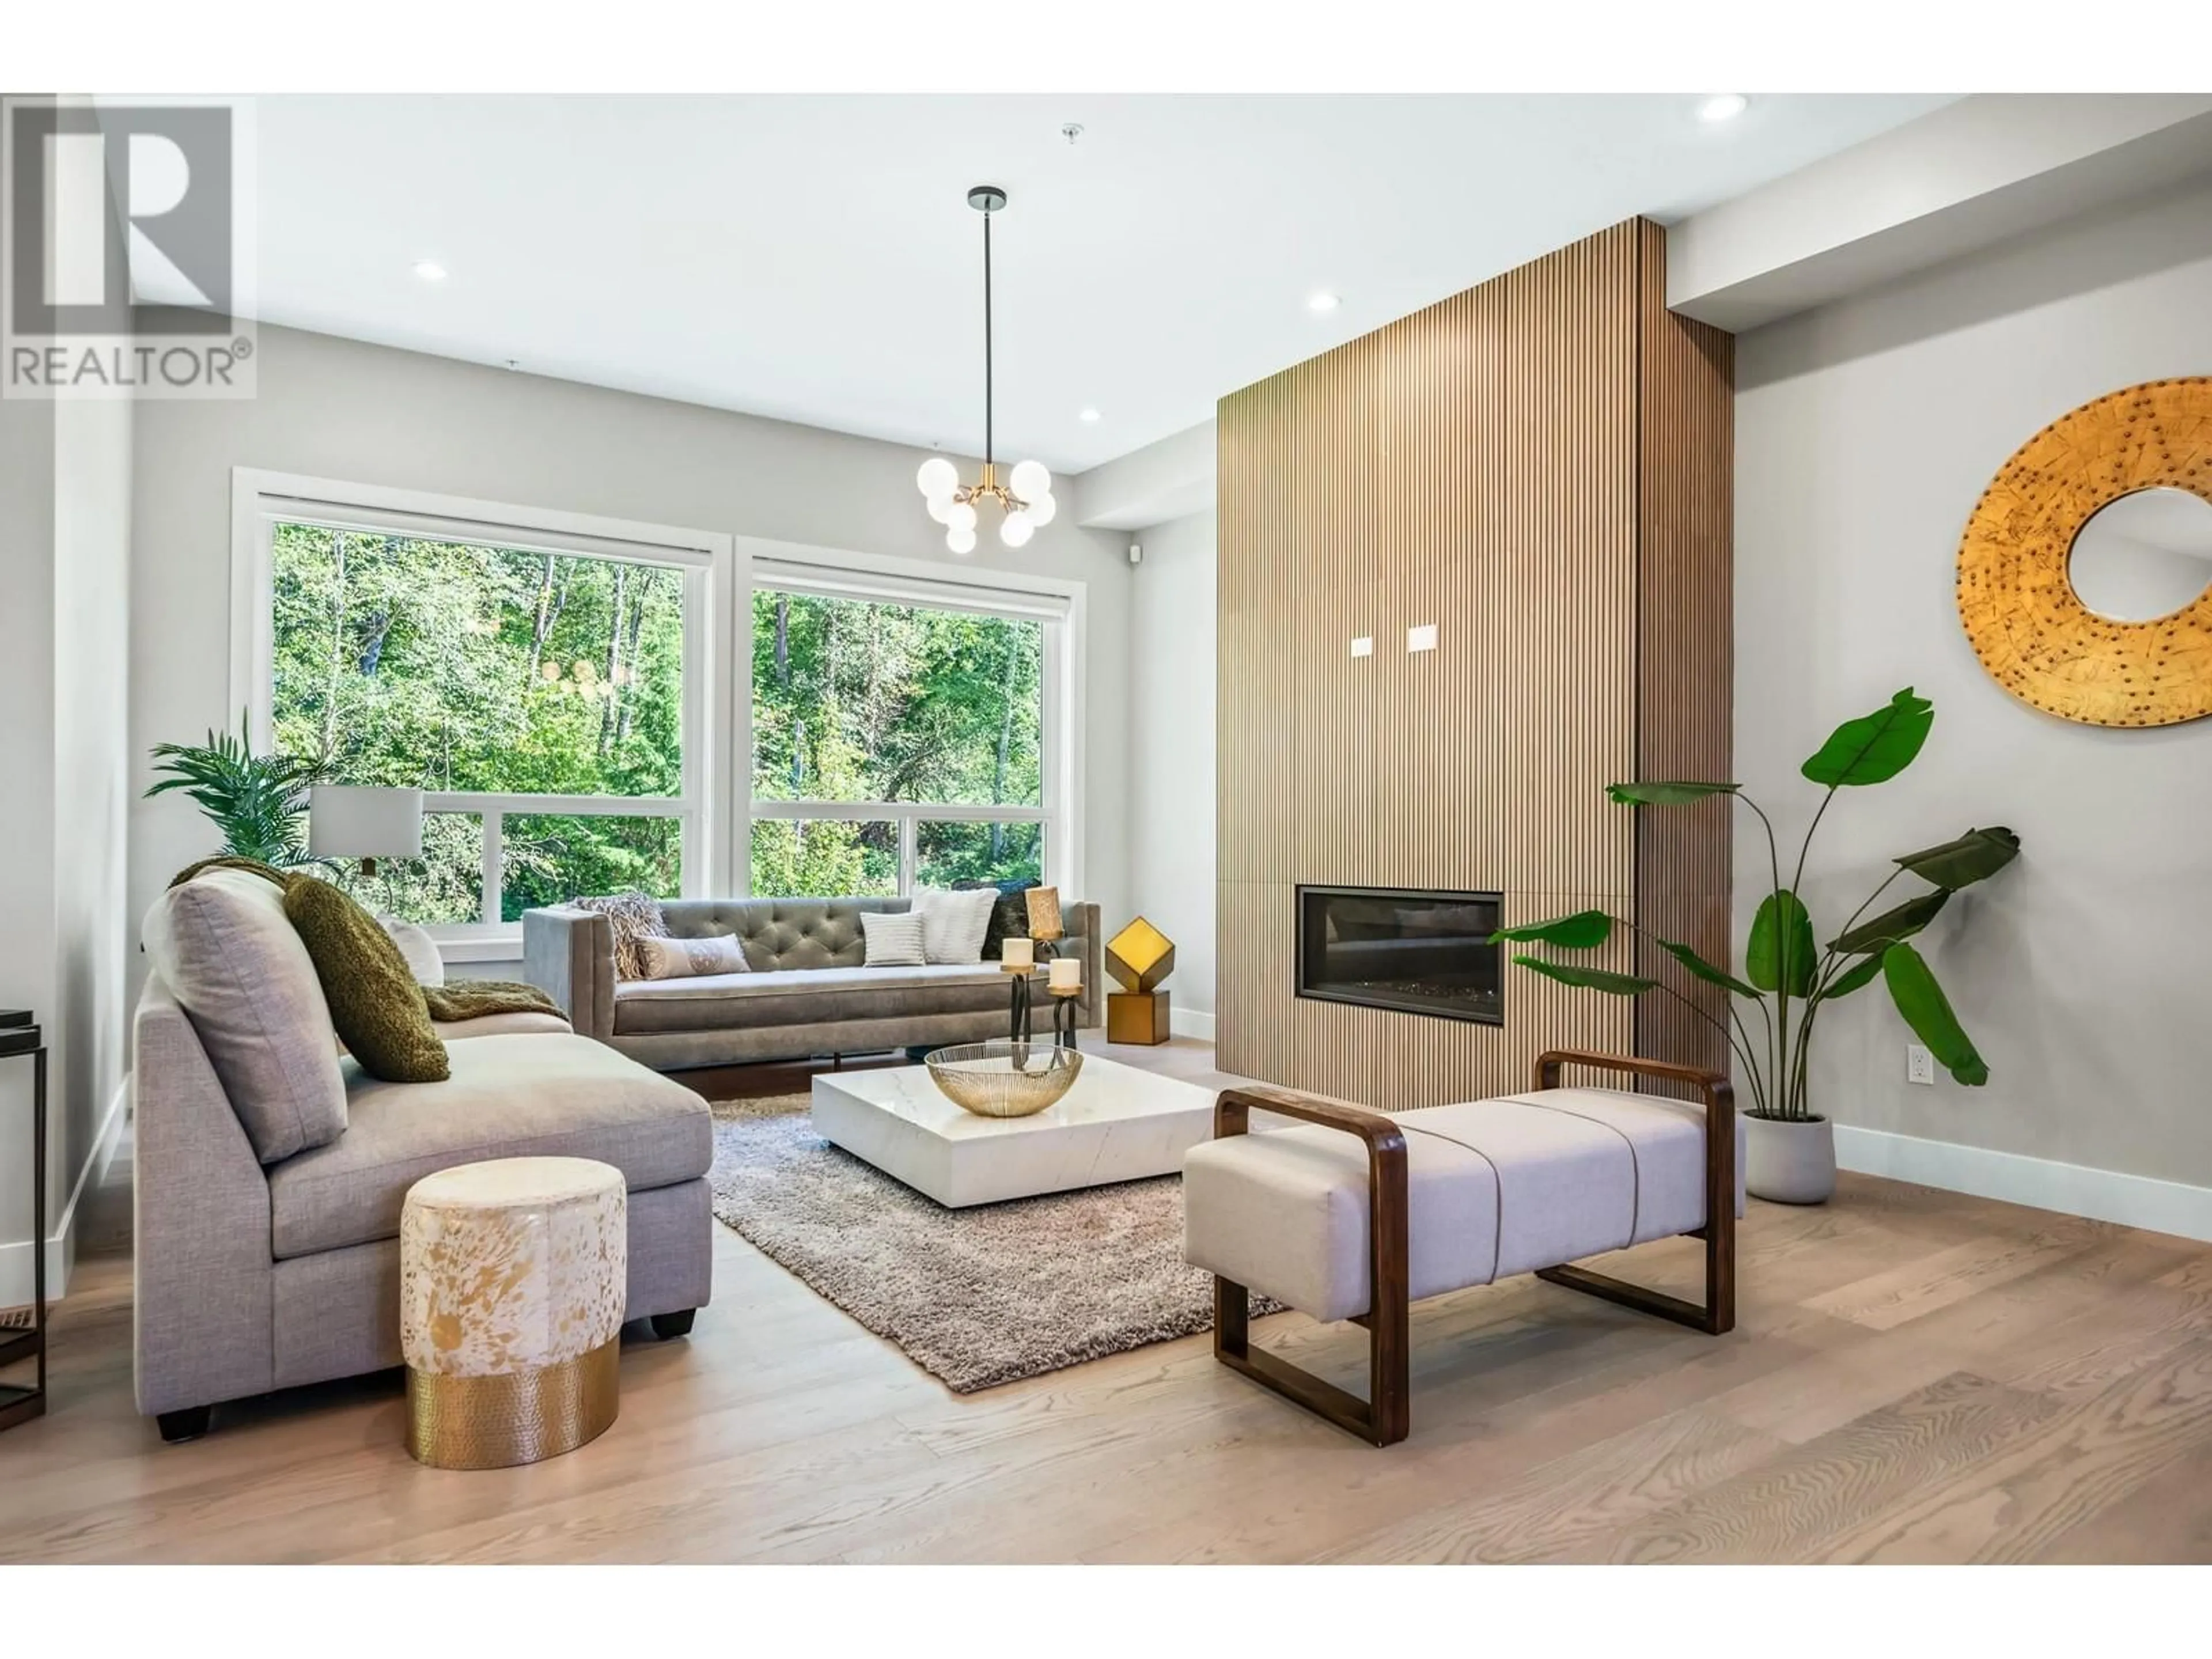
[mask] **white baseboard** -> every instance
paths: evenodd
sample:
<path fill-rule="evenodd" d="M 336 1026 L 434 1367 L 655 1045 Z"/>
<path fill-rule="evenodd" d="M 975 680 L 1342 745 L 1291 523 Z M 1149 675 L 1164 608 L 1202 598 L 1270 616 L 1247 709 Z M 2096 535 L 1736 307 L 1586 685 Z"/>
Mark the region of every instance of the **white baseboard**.
<path fill-rule="evenodd" d="M 67 1279 L 76 1257 L 75 1236 L 79 1203 L 88 1185 L 104 1173 L 112 1161 L 130 1098 L 131 1078 L 127 1073 L 108 1106 L 52 1234 L 46 1241 L 47 1293 L 50 1301 L 58 1300 L 66 1292 Z M 0 1244 L 0 1308 L 26 1305 L 33 1299 L 35 1285 L 31 1242 L 21 1241 Z"/>
<path fill-rule="evenodd" d="M 2212 1241 L 2212 1188 L 1838 1124 L 1834 1133 L 1839 1168 L 2198 1240 Z"/>
<path fill-rule="evenodd" d="M 1173 1035 L 1188 1036 L 1211 1042 L 1214 1039 L 1215 1018 L 1212 1012 L 1175 1006 L 1170 1004 L 1170 1029 Z"/>

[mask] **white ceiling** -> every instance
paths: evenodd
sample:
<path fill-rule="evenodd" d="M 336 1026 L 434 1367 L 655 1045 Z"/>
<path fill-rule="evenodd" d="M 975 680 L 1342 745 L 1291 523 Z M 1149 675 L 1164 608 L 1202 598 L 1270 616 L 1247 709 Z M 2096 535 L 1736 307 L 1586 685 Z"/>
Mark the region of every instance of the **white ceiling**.
<path fill-rule="evenodd" d="M 963 453 L 981 447 L 980 218 L 963 201 L 969 184 L 996 182 L 1012 195 L 994 228 L 997 278 L 999 453 L 1078 471 L 1208 418 L 1218 396 L 1635 212 L 1674 220 L 1943 103 L 1931 96 L 1759 96 L 1735 123 L 1701 125 L 1693 96 L 1070 97 L 274 97 L 258 100 L 259 295 L 264 320 Z M 1305 300 L 1322 289 L 1343 296 L 1338 311 L 1316 317 Z M 437 285 L 411 273 L 422 258 L 448 268 Z M 1072 147 L 1059 131 L 1070 120 L 1087 129 Z"/>

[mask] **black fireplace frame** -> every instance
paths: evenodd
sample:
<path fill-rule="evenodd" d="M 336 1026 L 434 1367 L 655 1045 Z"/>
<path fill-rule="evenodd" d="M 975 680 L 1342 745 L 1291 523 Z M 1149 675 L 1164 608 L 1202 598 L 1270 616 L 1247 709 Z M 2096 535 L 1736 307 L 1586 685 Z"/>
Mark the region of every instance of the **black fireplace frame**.
<path fill-rule="evenodd" d="M 1503 924 L 1503 892 L 1401 887 L 1357 886 L 1325 884 L 1297 884 L 1294 894 L 1296 927 L 1292 966 L 1294 995 L 1299 999 L 1318 1000 L 1396 1013 L 1495 1026 L 1504 1025 L 1504 975 L 1500 974 L 1497 1012 L 1463 1010 L 1433 1005 L 1413 1006 L 1375 996 L 1362 996 L 1310 988 L 1306 984 L 1308 895 L 1486 903 L 1498 907 Z"/>

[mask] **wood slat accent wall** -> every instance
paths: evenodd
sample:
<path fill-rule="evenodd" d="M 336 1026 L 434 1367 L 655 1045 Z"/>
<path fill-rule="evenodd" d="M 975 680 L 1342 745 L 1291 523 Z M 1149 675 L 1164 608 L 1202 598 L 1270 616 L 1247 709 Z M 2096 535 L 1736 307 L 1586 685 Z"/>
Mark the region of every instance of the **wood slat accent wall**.
<path fill-rule="evenodd" d="M 1638 777 L 1644 779 L 1727 780 L 1732 776 L 1732 526 L 1734 336 L 1665 309 L 1664 228 L 1639 221 L 1639 516 L 1638 636 Z M 1692 944 L 1709 962 L 1729 964 L 1730 803 L 1717 798 L 1694 806 L 1638 811 L 1635 876 L 1640 927 L 1658 936 Z M 1671 999 L 1650 994 L 1637 1000 L 1638 1052 L 1727 1071 L 1731 1057 L 1723 1032 Z M 1711 1020 L 1728 1018 L 1726 994 L 1682 974 L 1662 951 L 1639 939 L 1637 971 L 1683 988 Z"/>
<path fill-rule="evenodd" d="M 1297 999 L 1293 994 L 1294 887 L 1301 882 L 1500 890 L 1510 922 L 1588 906 L 1686 920 L 1725 923 L 1727 834 L 1717 812 L 1661 829 L 1605 800 L 1606 782 L 1727 756 L 1729 708 L 1728 339 L 1665 314 L 1658 228 L 1630 221 L 1224 398 L 1218 410 L 1218 1048 L 1224 1070 L 1389 1106 L 1425 1104 L 1525 1086 L 1534 1054 L 1563 1043 L 1629 1049 L 1663 1055 L 1707 1058 L 1693 1030 L 1655 1024 L 1634 1006 L 1509 969 L 1503 1028 Z M 1409 654 L 1406 629 L 1433 622 L 1438 649 Z M 1624 939 L 1595 959 L 1626 970 L 1635 955 Z M 1706 653 L 1693 672 L 1664 663 L 1683 648 Z M 1374 638 L 1372 656 L 1349 654 L 1357 635 Z M 1661 904 L 1654 884 L 1692 895 Z"/>

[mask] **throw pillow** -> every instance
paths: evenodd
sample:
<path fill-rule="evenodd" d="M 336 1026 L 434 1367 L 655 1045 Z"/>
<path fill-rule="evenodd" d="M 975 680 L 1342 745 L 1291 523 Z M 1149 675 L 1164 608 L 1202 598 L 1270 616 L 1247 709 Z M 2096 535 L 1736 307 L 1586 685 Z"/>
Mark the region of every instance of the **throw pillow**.
<path fill-rule="evenodd" d="M 860 913 L 865 944 L 865 960 L 866 966 L 903 965 L 924 965 L 926 962 L 922 915 L 915 912 L 881 913 L 865 911 Z"/>
<path fill-rule="evenodd" d="M 365 1072 L 383 1082 L 439 1082 L 450 1076 L 447 1054 L 433 1025 L 423 994 L 398 947 L 374 916 L 333 884 L 313 877 L 295 875 L 286 886 L 283 906 L 313 962 L 338 1036 Z"/>
<path fill-rule="evenodd" d="M 638 941 L 645 972 L 641 978 L 660 980 L 748 972 L 750 965 L 734 933 L 687 939 L 646 937 Z"/>
<path fill-rule="evenodd" d="M 376 918 L 398 947 L 417 983 L 428 988 L 442 987 L 446 981 L 442 954 L 426 928 L 415 923 L 388 915 Z"/>
<path fill-rule="evenodd" d="M 915 895 L 913 909 L 922 916 L 926 958 L 930 963 L 970 964 L 980 963 L 988 927 L 1000 897 L 994 890 L 953 890 L 923 888 Z"/>
<path fill-rule="evenodd" d="M 638 890 L 608 896 L 572 899 L 572 907 L 607 915 L 612 927 L 617 977 L 622 981 L 647 978 L 638 942 L 647 937 L 667 937 L 667 929 L 657 900 Z"/>
<path fill-rule="evenodd" d="M 1021 894 L 1040 884 L 1033 879 L 1018 879 L 998 883 L 973 880 L 955 883 L 955 890 L 990 890 L 999 896 L 986 932 L 981 954 L 984 960 L 996 961 L 1003 958 L 1002 942 L 1007 937 L 1027 938 L 1026 907 Z"/>
<path fill-rule="evenodd" d="M 346 1085 L 331 1037 L 333 1020 L 310 954 L 286 916 L 279 878 L 235 868 L 215 868 L 171 887 L 156 900 L 146 915 L 142 936 L 152 967 L 185 1011 L 259 1162 L 269 1164 L 337 1139 L 348 1127 Z"/>

